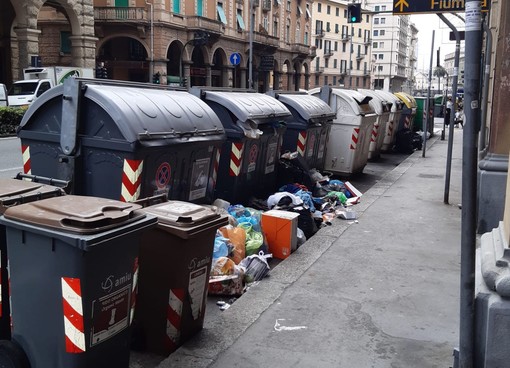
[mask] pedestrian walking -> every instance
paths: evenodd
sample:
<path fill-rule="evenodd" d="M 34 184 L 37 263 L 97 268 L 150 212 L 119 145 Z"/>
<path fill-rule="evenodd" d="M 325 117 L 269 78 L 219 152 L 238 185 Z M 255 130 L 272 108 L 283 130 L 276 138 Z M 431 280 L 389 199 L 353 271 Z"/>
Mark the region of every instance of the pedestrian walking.
<path fill-rule="evenodd" d="M 445 121 L 445 125 L 447 125 L 448 126 L 450 122 L 451 110 L 452 112 L 453 105 L 451 97 L 448 97 L 447 103 L 446 106 Z"/>

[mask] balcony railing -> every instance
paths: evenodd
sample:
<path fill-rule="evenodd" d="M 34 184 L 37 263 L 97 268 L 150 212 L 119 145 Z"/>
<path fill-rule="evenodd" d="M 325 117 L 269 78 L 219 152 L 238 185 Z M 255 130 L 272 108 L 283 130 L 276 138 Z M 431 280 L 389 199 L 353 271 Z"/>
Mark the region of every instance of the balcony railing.
<path fill-rule="evenodd" d="M 120 21 L 133 20 L 131 21 L 149 20 L 149 16 L 147 13 L 146 8 L 142 7 L 94 7 L 94 15 L 95 21 Z"/>
<path fill-rule="evenodd" d="M 333 53 L 331 49 L 326 49 L 328 50 L 324 50 L 324 57 L 329 57 L 333 55 Z"/>
<path fill-rule="evenodd" d="M 371 74 L 369 69 L 364 69 L 363 71 L 363 75 L 366 76 L 370 76 Z"/>
<path fill-rule="evenodd" d="M 292 52 L 301 53 L 299 54 L 304 54 L 308 55 L 310 52 L 310 46 L 304 44 L 294 43 L 295 44 L 291 44 L 291 48 Z"/>
<path fill-rule="evenodd" d="M 350 36 L 346 34 L 342 34 L 341 39 L 342 37 L 342 42 L 346 42 L 349 41 L 350 37 Z"/>
<path fill-rule="evenodd" d="M 363 59 L 365 56 L 365 54 L 362 54 L 360 53 L 356 55 L 356 60 L 358 60 L 358 61 Z"/>
<path fill-rule="evenodd" d="M 340 69 L 340 75 L 346 76 L 345 75 L 347 74 L 347 70 L 345 69 Z"/>
<path fill-rule="evenodd" d="M 366 45 L 370 45 L 372 41 L 370 38 L 366 38 L 368 39 L 364 39 L 364 44 Z"/>
<path fill-rule="evenodd" d="M 271 10 L 271 0 L 262 0 L 262 9 L 263 11 L 267 11 Z"/>
<path fill-rule="evenodd" d="M 319 66 L 318 68 L 316 65 L 316 72 L 319 73 L 323 73 L 324 71 L 324 67 Z"/>
<path fill-rule="evenodd" d="M 318 29 L 317 31 L 316 29 L 315 37 L 319 38 L 324 37 L 325 33 L 326 32 L 322 29 Z"/>
<path fill-rule="evenodd" d="M 219 34 L 222 32 L 222 23 L 219 21 L 199 16 L 188 16 L 186 19 L 186 24 L 189 30 L 193 30 L 197 29 L 198 30 L 203 30 Z"/>
<path fill-rule="evenodd" d="M 317 47 L 315 46 L 311 46 L 310 49 L 310 54 L 309 54 L 311 58 L 315 58 L 317 54 L 316 55 L 316 51 Z"/>
<path fill-rule="evenodd" d="M 279 45 L 279 38 L 258 32 L 254 32 L 253 35 L 253 42 L 256 43 L 266 46 L 278 47 Z M 247 37 L 249 37 L 249 34 L 247 34 Z"/>

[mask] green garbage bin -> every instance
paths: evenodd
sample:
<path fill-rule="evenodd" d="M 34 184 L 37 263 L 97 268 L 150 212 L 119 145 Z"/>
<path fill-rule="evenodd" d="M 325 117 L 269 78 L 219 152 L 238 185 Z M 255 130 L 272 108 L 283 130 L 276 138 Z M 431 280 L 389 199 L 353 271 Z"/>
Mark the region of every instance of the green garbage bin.
<path fill-rule="evenodd" d="M 413 131 L 423 131 L 425 120 L 427 117 L 425 111 L 427 107 L 427 97 L 415 97 L 416 105 L 417 105 L 416 114 L 414 118 Z M 428 108 L 429 110 L 429 124 L 426 129 L 432 134 L 433 133 L 434 123 L 433 111 L 434 109 L 434 98 L 429 98 Z"/>
<path fill-rule="evenodd" d="M 135 315 L 135 340 L 140 342 L 150 352 L 167 356 L 175 350 L 184 342 L 202 329 L 204 321 L 209 277 L 211 266 L 216 230 L 228 223 L 227 217 L 218 214 L 211 208 L 180 201 L 166 201 L 145 207 L 142 212 L 158 218 L 158 225 L 143 235 L 140 251 L 140 273 Z"/>
<path fill-rule="evenodd" d="M 7 209 L 0 221 L 6 228 L 10 273 L 12 316 L 12 340 L 20 346 L 22 351 L 15 354 L 10 350 L 0 349 L 0 361 L 8 361 L 21 353 L 26 354 L 32 368 L 46 367 L 59 368 L 120 368 L 129 366 L 131 313 L 138 263 L 139 242 L 142 232 L 156 224 L 157 218 L 134 213 L 142 207 L 135 204 L 92 197 L 62 196 L 20 205 Z"/>

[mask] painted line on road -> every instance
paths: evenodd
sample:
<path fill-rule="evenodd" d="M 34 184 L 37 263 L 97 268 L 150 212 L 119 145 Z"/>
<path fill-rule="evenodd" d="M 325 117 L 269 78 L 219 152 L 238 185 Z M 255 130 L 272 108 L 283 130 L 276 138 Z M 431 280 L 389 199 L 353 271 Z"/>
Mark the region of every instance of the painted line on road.
<path fill-rule="evenodd" d="M 16 168 L 0 169 L 0 172 L 15 171 L 22 171 L 22 167 L 16 167 Z"/>

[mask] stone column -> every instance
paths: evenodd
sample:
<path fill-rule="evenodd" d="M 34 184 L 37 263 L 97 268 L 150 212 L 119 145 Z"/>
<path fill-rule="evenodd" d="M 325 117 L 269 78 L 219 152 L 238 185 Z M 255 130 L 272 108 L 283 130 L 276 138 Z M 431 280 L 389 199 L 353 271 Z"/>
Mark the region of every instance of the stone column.
<path fill-rule="evenodd" d="M 14 28 L 17 36 L 19 55 L 18 62 L 19 62 L 19 66 L 17 79 L 23 79 L 23 69 L 30 66 L 31 56 L 35 56 L 39 54 L 39 46 L 38 48 L 39 40 L 40 30 L 28 28 Z"/>
<path fill-rule="evenodd" d="M 241 77 L 239 82 L 240 88 L 247 88 L 247 82 L 246 84 L 247 74 L 247 68 L 241 68 L 240 75 Z"/>
<path fill-rule="evenodd" d="M 73 61 L 73 66 L 79 67 L 90 68 L 95 68 L 96 64 L 96 44 L 99 38 L 88 36 L 69 36 L 72 46 L 71 52 Z"/>
<path fill-rule="evenodd" d="M 504 209 L 505 190 L 508 170 L 509 153 L 508 148 L 510 144 L 510 124 L 508 124 L 508 116 L 510 116 L 510 104 L 508 104 L 508 96 L 510 92 L 510 85 L 507 81 L 510 70 L 510 4 L 506 1 L 499 1 L 500 17 L 490 21 L 496 23 L 495 27 L 500 29 L 493 38 L 495 42 L 495 56 L 493 60 L 494 70 L 491 114 L 490 121 L 490 135 L 487 149 L 479 163 L 478 180 L 478 220 L 477 229 L 478 233 L 484 233 L 497 227 L 503 217 Z"/>

